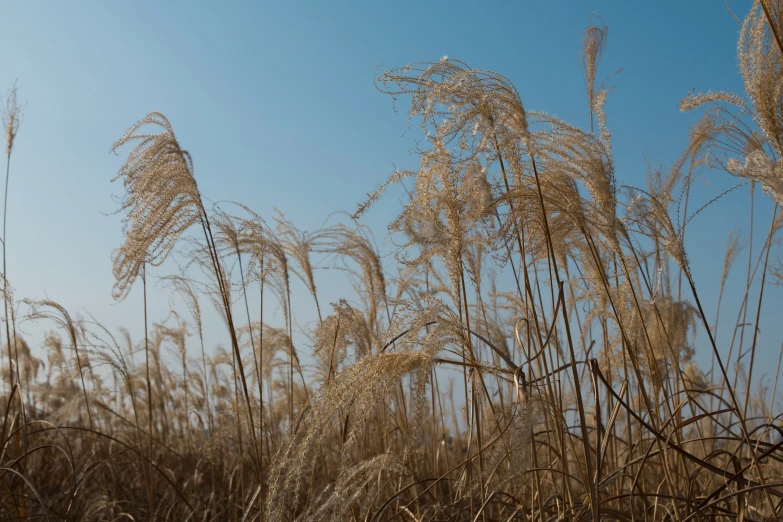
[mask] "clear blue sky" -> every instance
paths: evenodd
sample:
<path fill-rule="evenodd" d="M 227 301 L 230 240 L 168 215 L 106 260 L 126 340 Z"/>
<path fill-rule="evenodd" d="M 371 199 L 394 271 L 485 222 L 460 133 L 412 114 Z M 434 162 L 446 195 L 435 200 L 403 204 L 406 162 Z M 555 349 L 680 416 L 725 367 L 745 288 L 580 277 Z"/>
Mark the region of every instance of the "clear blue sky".
<path fill-rule="evenodd" d="M 407 117 L 393 113 L 390 99 L 375 90 L 372 77 L 380 64 L 389 67 L 448 56 L 506 74 L 515 84 L 528 108 L 549 111 L 573 123 L 587 125 L 587 104 L 578 58 L 580 37 L 592 10 L 601 14 L 609 29 L 609 45 L 599 73 L 601 78 L 621 68 L 607 109 L 620 183 L 643 185 L 647 162 L 670 165 L 685 146 L 689 125 L 697 116 L 678 112 L 678 101 L 692 89 L 742 91 L 735 55 L 738 26 L 717 0 L 641 2 L 598 1 L 568 2 L 519 0 L 476 2 L 208 2 L 204 1 L 128 2 L 3 2 L 0 38 L 0 89 L 18 82 L 20 97 L 27 105 L 13 160 L 9 210 L 9 276 L 20 297 L 49 297 L 76 311 L 86 309 L 110 325 L 123 324 L 140 333 L 139 292 L 135 290 L 124 304 L 112 305 L 110 251 L 122 242 L 119 218 L 101 215 L 116 208 L 110 196 L 122 188 L 109 183 L 122 159 L 107 153 L 112 142 L 147 111 L 158 110 L 168 115 L 183 145 L 194 155 L 196 175 L 203 192 L 213 200 L 240 200 L 268 218 L 277 206 L 302 228 L 316 228 L 332 210 L 351 210 L 397 166 L 414 166 L 411 136 L 402 136 Z M 747 223 L 747 192 L 729 196 L 694 222 L 687 245 L 711 315 L 728 231 L 738 222 Z M 704 173 L 696 201 L 706 201 L 733 182 L 723 173 Z M 367 218 L 379 237 L 395 214 L 397 201 L 387 197 Z M 761 335 L 765 363 L 776 364 L 780 341 L 779 335 Z M 742 19 L 751 2 L 732 0 L 731 7 Z M 323 275 L 318 281 L 333 300 L 337 291 Z M 768 293 L 773 324 L 778 289 Z M 152 314 L 165 314 L 165 298 L 153 304 Z M 300 294 L 298 310 L 308 314 L 309 298 Z M 765 228 L 771 207 L 762 207 L 758 217 Z"/>

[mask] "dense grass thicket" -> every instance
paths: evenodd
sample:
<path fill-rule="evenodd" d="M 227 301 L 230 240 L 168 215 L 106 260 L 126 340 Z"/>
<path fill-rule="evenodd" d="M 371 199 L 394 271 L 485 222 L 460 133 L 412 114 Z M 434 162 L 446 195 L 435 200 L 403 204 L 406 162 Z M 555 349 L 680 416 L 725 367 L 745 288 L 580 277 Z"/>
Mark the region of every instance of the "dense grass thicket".
<path fill-rule="evenodd" d="M 578 128 L 546 113 L 528 110 L 506 77 L 449 58 L 392 69 L 378 75 L 376 85 L 422 127 L 418 171 L 397 171 L 354 212 L 312 232 L 300 230 L 281 215 L 265 218 L 241 203 L 213 204 L 199 191 L 192 158 L 163 114 L 152 112 L 131 127 L 112 147 L 124 161 L 117 174 L 124 241 L 112 255 L 116 300 L 141 286 L 145 331 L 112 331 L 87 314 L 76 315 L 55 302 L 26 299 L 12 294 L 13 272 L 7 272 L 3 219 L 3 311 L 0 412 L 0 520 L 387 521 L 721 520 L 762 521 L 783 515 L 783 429 L 775 405 L 777 374 L 769 388 L 758 388 L 758 352 L 780 349 L 780 339 L 759 339 L 759 320 L 765 299 L 783 275 L 777 251 L 783 196 L 783 0 L 756 0 L 742 25 L 737 52 L 746 93 L 689 94 L 680 109 L 694 111 L 694 123 L 680 158 L 670 168 L 654 170 L 634 188 L 616 184 L 610 128 L 603 109 L 610 89 L 596 79 L 609 32 L 597 16 L 584 31 L 581 58 L 590 112 L 590 128 Z M 709 167 L 716 176 L 733 176 L 756 206 L 762 197 L 775 201 L 767 222 L 750 222 L 750 237 L 763 229 L 762 245 L 730 233 L 718 282 L 699 277 L 684 248 L 689 221 L 698 213 L 694 174 Z M 405 185 L 408 198 L 388 228 L 398 255 L 382 258 L 362 217 L 390 185 Z M 14 90 L 4 99 L 6 203 L 21 112 Z M 175 303 L 167 318 L 147 314 L 148 283 L 165 287 Z M 318 267 L 346 280 L 344 299 L 328 303 L 318 291 Z M 224 347 L 206 345 L 202 313 L 220 313 Z M 743 293 L 726 292 L 727 305 L 738 317 L 720 317 L 729 273 L 746 282 Z M 29 346 L 20 328 L 23 322 L 47 332 L 41 346 Z M 696 333 L 713 361 L 701 369 L 693 359 Z M 696 282 L 719 289 L 717 302 L 703 303 Z M 297 322 L 296 305 L 318 310 L 313 322 Z M 716 338 L 721 322 L 736 334 Z M 291 292 L 296 279 L 309 293 Z"/>

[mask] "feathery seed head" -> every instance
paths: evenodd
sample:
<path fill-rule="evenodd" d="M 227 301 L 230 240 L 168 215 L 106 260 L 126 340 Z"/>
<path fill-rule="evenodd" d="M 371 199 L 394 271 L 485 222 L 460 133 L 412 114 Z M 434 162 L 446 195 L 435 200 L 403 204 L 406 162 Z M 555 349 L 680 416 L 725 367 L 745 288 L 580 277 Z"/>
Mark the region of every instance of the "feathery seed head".
<path fill-rule="evenodd" d="M 17 87 L 15 86 L 8 91 L 5 102 L 0 109 L 0 117 L 3 122 L 5 133 L 6 156 L 10 156 L 19 127 L 21 123 L 22 110 L 18 102 L 17 91 Z"/>
<path fill-rule="evenodd" d="M 600 16 L 594 13 L 591 14 L 589 23 L 582 37 L 581 64 L 588 91 L 588 100 L 591 107 L 594 105 L 595 89 L 595 76 L 606 46 L 608 30 Z"/>
<path fill-rule="evenodd" d="M 116 281 L 113 294 L 116 299 L 124 298 L 145 264 L 156 266 L 162 263 L 172 251 L 177 240 L 189 227 L 203 219 L 204 211 L 199 191 L 192 171 L 193 167 L 190 155 L 180 147 L 169 122 L 162 114 L 152 112 L 131 127 L 111 148 L 112 152 L 127 144 L 135 145 L 118 174 L 112 181 L 122 179 L 126 193 L 119 199 L 120 207 L 117 212 L 126 212 L 124 225 L 125 243 L 112 255 L 114 276 Z M 157 134 L 139 133 L 140 129 L 149 125 L 162 129 Z"/>

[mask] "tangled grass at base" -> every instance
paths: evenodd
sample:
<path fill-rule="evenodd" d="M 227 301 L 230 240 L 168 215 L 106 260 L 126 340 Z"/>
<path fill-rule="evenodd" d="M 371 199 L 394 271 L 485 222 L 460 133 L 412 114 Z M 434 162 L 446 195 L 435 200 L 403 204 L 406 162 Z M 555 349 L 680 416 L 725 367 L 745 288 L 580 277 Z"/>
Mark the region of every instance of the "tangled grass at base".
<path fill-rule="evenodd" d="M 124 299 L 134 285 L 143 288 L 144 340 L 134 342 L 129 331 L 111 332 L 92 318 L 77 318 L 56 302 L 20 299 L 12 294 L 3 241 L 4 302 L 2 427 L 0 434 L 0 520 L 367 521 L 739 520 L 768 521 L 783 515 L 783 425 L 775 408 L 777 374 L 771 392 L 754 390 L 759 321 L 765 298 L 783 273 L 774 256 L 783 196 L 783 1 L 756 1 L 741 28 L 738 55 L 746 92 L 687 95 L 680 108 L 702 110 L 680 158 L 669 170 L 651 172 L 643 189 L 616 186 L 610 126 L 603 110 L 610 90 L 595 80 L 609 32 L 596 16 L 583 34 L 582 58 L 591 128 L 582 130 L 543 112 L 528 111 L 506 77 L 449 58 L 390 70 L 377 77 L 377 88 L 409 107 L 410 120 L 422 127 L 419 170 L 396 172 L 361 204 L 352 219 L 311 232 L 301 231 L 280 215 L 270 222 L 240 203 L 208 205 L 194 177 L 194 162 L 164 115 L 150 112 L 112 146 L 127 159 L 114 180 L 125 187 L 118 211 L 124 218 L 124 243 L 112 254 L 115 299 Z M 764 244 L 753 249 L 734 233 L 729 236 L 720 282 L 698 281 L 720 287 L 717 310 L 704 309 L 685 246 L 693 177 L 704 166 L 724 171 L 742 185 L 759 186 L 775 203 Z M 391 184 L 408 183 L 409 197 L 389 229 L 399 249 L 396 267 L 385 266 L 361 217 Z M 716 339 L 725 285 L 734 263 L 747 250 L 747 283 L 736 322 L 753 326 L 746 335 Z M 173 257 L 182 272 L 157 276 L 180 304 L 164 322 L 147 316 L 148 272 Z M 354 292 L 331 304 L 319 299 L 316 272 L 323 260 L 346 275 Z M 296 330 L 291 278 L 301 279 L 318 313 L 303 343 Z M 227 349 L 205 346 L 202 307 L 215 305 L 225 323 Z M 12 90 L 3 111 L 8 179 L 21 113 Z M 17 327 L 28 320 L 51 327 L 41 348 L 30 348 Z M 695 365 L 693 339 L 698 331 L 713 356 L 710 370 Z M 264 302 L 282 311 L 283 323 L 272 327 Z"/>

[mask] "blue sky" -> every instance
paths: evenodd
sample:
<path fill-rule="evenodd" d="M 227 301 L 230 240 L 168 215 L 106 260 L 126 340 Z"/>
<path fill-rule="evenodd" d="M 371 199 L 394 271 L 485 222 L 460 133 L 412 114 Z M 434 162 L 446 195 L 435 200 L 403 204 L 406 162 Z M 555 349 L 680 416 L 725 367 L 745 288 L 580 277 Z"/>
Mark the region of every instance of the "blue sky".
<path fill-rule="evenodd" d="M 515 84 L 527 108 L 547 111 L 575 124 L 588 124 L 586 96 L 578 59 L 581 33 L 592 11 L 600 13 L 609 28 L 609 43 L 598 78 L 623 70 L 610 81 L 615 87 L 607 108 L 620 183 L 644 185 L 647 163 L 670 165 L 686 145 L 688 128 L 697 115 L 679 113 L 678 102 L 690 89 L 743 91 L 735 60 L 737 25 L 718 1 L 602 2 L 485 1 L 481 2 L 122 2 L 4 2 L 2 11 L 5 21 L 0 37 L 0 90 L 18 81 L 20 98 L 27 104 L 13 159 L 9 209 L 9 276 L 20 297 L 49 297 L 74 310 L 86 309 L 109 324 L 141 331 L 137 290 L 124 303 L 112 304 L 110 251 L 122 242 L 119 217 L 102 215 L 115 209 L 111 196 L 122 188 L 110 182 L 122 160 L 107 151 L 128 126 L 153 109 L 168 115 L 183 146 L 193 153 L 196 176 L 203 192 L 213 200 L 239 200 L 270 219 L 276 206 L 301 228 L 317 228 L 333 210 L 351 210 L 396 167 L 416 166 L 411 134 L 405 135 L 406 115 L 393 112 L 391 100 L 374 89 L 374 71 L 417 61 L 435 61 L 445 55 L 506 74 Z M 686 243 L 711 316 L 727 235 L 735 223 L 747 224 L 747 190 L 731 195 L 703 213 L 693 224 Z M 733 183 L 725 174 L 705 172 L 697 185 L 696 201 L 707 201 Z M 367 217 L 381 241 L 385 224 L 393 219 L 398 203 L 394 196 L 385 198 Z M 762 335 L 762 360 L 776 365 L 780 335 Z M 300 288 L 298 314 L 310 314 L 310 301 Z M 338 289 L 327 277 L 317 280 L 333 300 Z M 750 2 L 734 0 L 729 4 L 742 19 Z M 162 296 L 152 304 L 152 314 L 165 315 L 166 301 Z M 771 206 L 761 205 L 757 218 L 766 229 Z M 768 293 L 769 311 L 781 302 L 774 287 Z M 731 321 L 732 307 L 727 305 L 725 319 Z"/>

